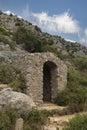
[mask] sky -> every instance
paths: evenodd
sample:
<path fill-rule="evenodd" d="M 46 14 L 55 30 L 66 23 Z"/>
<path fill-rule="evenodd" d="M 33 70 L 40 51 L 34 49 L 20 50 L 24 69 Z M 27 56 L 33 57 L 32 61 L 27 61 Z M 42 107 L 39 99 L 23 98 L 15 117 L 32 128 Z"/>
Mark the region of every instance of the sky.
<path fill-rule="evenodd" d="M 46 32 L 53 35 L 57 35 L 62 37 L 68 40 L 74 41 L 87 45 L 87 18 L 86 14 L 87 10 L 87 0 L 50 0 L 13 0 L 0 0 L 0 10 L 4 11 L 8 11 L 8 10 L 14 13 L 19 16 L 20 16 L 26 20 L 27 20 L 35 25 L 39 26 L 43 32 Z"/>

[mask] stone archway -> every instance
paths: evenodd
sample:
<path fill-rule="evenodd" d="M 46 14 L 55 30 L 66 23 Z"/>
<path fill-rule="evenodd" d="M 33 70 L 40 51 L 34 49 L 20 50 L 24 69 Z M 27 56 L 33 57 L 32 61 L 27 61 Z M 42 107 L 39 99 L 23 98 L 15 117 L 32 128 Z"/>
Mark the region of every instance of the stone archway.
<path fill-rule="evenodd" d="M 53 99 L 57 93 L 58 83 L 57 72 L 57 68 L 56 64 L 50 61 L 48 61 L 44 63 L 43 70 L 43 101 L 46 102 L 52 102 Z"/>

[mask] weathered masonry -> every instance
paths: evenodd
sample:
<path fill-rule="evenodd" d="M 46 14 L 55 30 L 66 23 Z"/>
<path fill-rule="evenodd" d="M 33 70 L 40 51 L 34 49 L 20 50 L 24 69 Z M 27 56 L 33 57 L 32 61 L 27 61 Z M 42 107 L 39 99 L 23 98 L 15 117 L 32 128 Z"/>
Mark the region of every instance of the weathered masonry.
<path fill-rule="evenodd" d="M 47 102 L 52 102 L 53 100 L 56 96 L 58 92 L 59 91 L 63 90 L 66 86 L 67 82 L 67 68 L 63 61 L 62 61 L 53 54 L 51 53 L 36 53 L 30 54 L 32 53 L 22 52 L 23 51 L 17 52 L 3 51 L 1 52 L 0 53 L 0 62 L 6 64 L 11 64 L 18 68 L 22 69 L 21 70 L 24 74 L 26 78 L 28 87 L 27 92 L 28 95 L 31 96 L 34 101 L 34 102 L 38 103 Z"/>

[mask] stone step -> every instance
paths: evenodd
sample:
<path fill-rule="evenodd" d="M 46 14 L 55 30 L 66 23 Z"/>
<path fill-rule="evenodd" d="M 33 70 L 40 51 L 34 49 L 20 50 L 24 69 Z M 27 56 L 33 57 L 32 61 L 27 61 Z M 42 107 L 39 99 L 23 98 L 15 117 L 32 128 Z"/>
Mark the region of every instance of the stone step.
<path fill-rule="evenodd" d="M 44 103 L 39 106 L 38 107 L 39 110 L 44 110 L 45 109 L 49 111 L 54 110 L 62 110 L 66 107 L 62 107 L 52 103 Z"/>
<path fill-rule="evenodd" d="M 9 87 L 8 84 L 0 84 L 0 91 L 5 88 L 8 88 Z"/>

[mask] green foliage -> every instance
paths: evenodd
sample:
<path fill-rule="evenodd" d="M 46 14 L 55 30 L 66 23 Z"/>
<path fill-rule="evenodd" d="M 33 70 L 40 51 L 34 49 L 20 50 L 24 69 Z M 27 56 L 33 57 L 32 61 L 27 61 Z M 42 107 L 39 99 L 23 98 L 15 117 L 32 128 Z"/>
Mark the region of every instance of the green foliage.
<path fill-rule="evenodd" d="M 52 113 L 46 110 L 44 110 L 40 111 L 36 109 L 32 109 L 31 111 L 24 113 L 23 113 L 22 117 L 24 120 L 24 130 L 35 130 L 33 129 L 37 130 L 41 130 L 42 125 L 44 124 L 47 119 L 48 116 L 51 115 L 52 115 Z M 17 111 L 13 109 L 9 107 L 7 108 L 6 109 L 1 112 L 3 113 L 0 113 L 0 130 L 14 130 L 15 128 L 16 119 L 20 117 L 20 115 L 16 112 Z"/>
<path fill-rule="evenodd" d="M 82 115 L 78 114 L 76 116 L 69 121 L 69 123 L 67 123 L 65 127 L 64 126 L 63 130 L 87 130 L 87 113 L 86 115 Z"/>
<path fill-rule="evenodd" d="M 47 51 L 48 50 L 49 52 L 48 46 L 47 48 L 47 44 L 50 48 L 50 45 L 54 44 L 52 42 L 52 40 L 48 40 L 39 36 L 35 35 L 32 31 L 28 30 L 23 27 L 20 26 L 20 28 L 19 26 L 15 34 L 15 40 L 17 44 L 21 44 L 25 49 L 26 50 L 32 53 L 37 52 L 44 52 L 46 50 Z M 37 26 L 36 29 L 38 29 Z M 51 49 L 52 51 L 52 48 Z"/>
<path fill-rule="evenodd" d="M 73 114 L 73 112 L 82 111 L 84 108 L 84 104 L 87 103 L 87 76 L 84 76 L 83 72 L 78 71 L 80 70 L 75 70 L 74 68 L 70 68 L 68 72 L 67 79 L 68 79 L 67 88 L 61 92 L 59 93 L 58 94 L 56 98 L 55 97 L 55 102 L 56 104 L 64 106 L 69 105 L 69 107 L 72 112 Z"/>
<path fill-rule="evenodd" d="M 1 65 L 0 68 L 0 83 L 9 84 L 13 89 L 13 90 L 17 91 L 21 91 L 24 92 L 26 88 L 26 81 L 23 75 L 20 70 L 17 69 L 12 66 L 8 65 Z"/>
<path fill-rule="evenodd" d="M 44 110 L 40 111 L 36 109 L 32 109 L 32 110 L 26 113 L 24 119 L 25 117 L 25 121 L 29 121 L 30 123 L 34 122 L 32 123 L 39 123 L 43 124 L 45 120 L 45 118 L 46 118 L 50 115 L 52 115 L 52 113 L 46 110 Z"/>
<path fill-rule="evenodd" d="M 15 25 L 16 26 L 21 26 L 21 23 L 20 22 L 16 22 Z"/>
<path fill-rule="evenodd" d="M 44 46 L 43 45 L 42 50 L 44 52 L 51 52 L 57 55 L 57 49 L 48 44 Z"/>
<path fill-rule="evenodd" d="M 15 44 L 13 40 L 12 41 L 13 35 L 13 33 L 3 27 L 0 26 L 0 42 L 3 42 L 4 44 L 8 44 L 11 49 L 14 50 L 15 50 Z"/>
<path fill-rule="evenodd" d="M 33 130 L 33 129 L 37 130 L 41 129 L 41 125 L 43 125 L 44 124 L 46 120 L 49 115 L 52 115 L 52 113 L 46 110 L 44 110 L 40 111 L 36 109 L 32 109 L 31 111 L 27 112 L 24 116 L 24 122 L 25 120 L 24 125 L 24 130 Z"/>
<path fill-rule="evenodd" d="M 36 52 L 37 50 L 40 51 L 40 47 L 41 45 L 38 46 L 38 44 L 40 44 L 37 38 L 34 36 L 33 35 L 31 32 L 32 31 L 27 30 L 23 27 L 19 27 L 16 33 L 15 34 L 15 39 L 17 44 L 22 44 L 25 49 L 30 52 L 34 52 L 36 48 Z"/>
<path fill-rule="evenodd" d="M 41 32 L 41 29 L 37 26 L 35 26 L 35 30 L 39 32 Z"/>
<path fill-rule="evenodd" d="M 28 113 L 26 120 L 27 120 L 32 123 L 33 122 L 34 123 L 38 123 L 42 122 L 42 119 L 40 111 L 39 111 L 36 109 L 32 109 L 32 111 Z"/>
<path fill-rule="evenodd" d="M 85 57 L 75 57 L 77 58 L 73 58 L 72 61 L 75 65 L 80 71 L 86 71 L 87 69 L 87 58 Z"/>
<path fill-rule="evenodd" d="M 57 105 L 64 106 L 68 105 L 69 101 L 69 95 L 67 94 L 69 94 L 67 90 L 65 90 L 60 92 L 59 92 L 57 96 L 54 100 L 54 101 Z"/>
<path fill-rule="evenodd" d="M 8 36 L 10 32 L 6 29 L 4 27 L 0 26 L 0 34 L 7 35 Z"/>
<path fill-rule="evenodd" d="M 16 20 L 15 26 L 22 26 L 23 25 L 22 20 L 21 21 L 18 17 Z"/>
<path fill-rule="evenodd" d="M 1 113 L 0 114 L 0 130 L 11 130 L 15 128 L 15 124 L 16 120 L 19 116 L 17 112 L 15 112 L 17 111 L 9 107 L 7 108 Z"/>
<path fill-rule="evenodd" d="M 70 88 L 75 86 L 79 87 L 80 86 L 86 87 L 87 85 L 87 76 L 84 72 L 74 69 L 76 68 L 72 68 L 70 69 L 69 69 L 67 78 L 68 82 L 68 87 Z"/>

